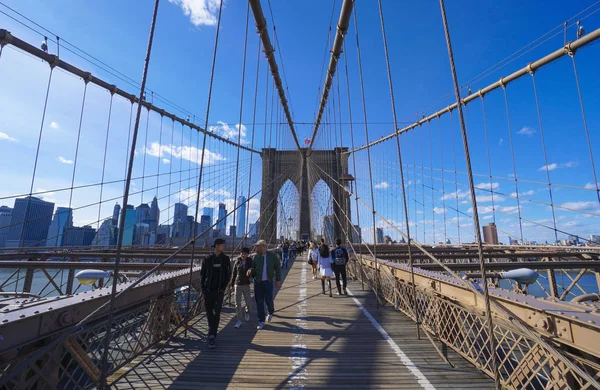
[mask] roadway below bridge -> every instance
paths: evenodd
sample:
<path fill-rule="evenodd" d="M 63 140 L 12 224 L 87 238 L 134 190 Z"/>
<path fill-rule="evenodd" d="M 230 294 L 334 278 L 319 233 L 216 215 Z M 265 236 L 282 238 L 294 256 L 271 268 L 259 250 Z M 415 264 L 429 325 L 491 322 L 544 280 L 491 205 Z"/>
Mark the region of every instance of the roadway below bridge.
<path fill-rule="evenodd" d="M 291 268 L 283 272 L 284 281 L 281 289 L 276 292 L 274 318 L 263 330 L 256 330 L 256 308 L 252 308 L 252 318 L 238 329 L 233 328 L 236 321 L 232 307 L 224 308 L 216 350 L 208 350 L 206 340 L 206 318 L 197 318 L 185 337 L 182 332 L 159 348 L 149 351 L 120 370 L 112 378 L 114 387 L 119 389 L 146 388 L 193 389 L 258 388 L 325 388 L 329 389 L 366 388 L 412 389 L 421 388 L 467 388 L 480 389 L 493 388 L 493 381 L 452 350 L 445 351 L 454 368 L 442 360 L 431 343 L 424 335 L 417 339 L 415 324 L 408 318 L 390 306 L 377 306 L 374 293 L 356 281 L 349 281 L 350 296 L 336 296 L 333 282 L 333 298 L 322 294 L 320 281 L 312 279 L 310 268 L 303 259 L 291 263 Z"/>

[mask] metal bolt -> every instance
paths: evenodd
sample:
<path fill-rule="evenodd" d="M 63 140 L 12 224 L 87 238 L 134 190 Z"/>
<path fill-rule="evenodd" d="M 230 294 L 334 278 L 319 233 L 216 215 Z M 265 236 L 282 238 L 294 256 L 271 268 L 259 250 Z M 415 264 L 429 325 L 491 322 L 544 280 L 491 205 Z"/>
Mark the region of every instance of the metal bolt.
<path fill-rule="evenodd" d="M 559 337 L 562 337 L 562 333 L 560 331 L 558 334 Z"/>
<path fill-rule="evenodd" d="M 49 311 L 53 309 L 54 308 L 50 307 L 47 309 Z"/>
<path fill-rule="evenodd" d="M 39 314 L 39 311 L 36 310 L 34 313 L 35 314 Z"/>
<path fill-rule="evenodd" d="M 1 322 L 6 323 L 10 321 L 7 319 L 5 319 Z"/>

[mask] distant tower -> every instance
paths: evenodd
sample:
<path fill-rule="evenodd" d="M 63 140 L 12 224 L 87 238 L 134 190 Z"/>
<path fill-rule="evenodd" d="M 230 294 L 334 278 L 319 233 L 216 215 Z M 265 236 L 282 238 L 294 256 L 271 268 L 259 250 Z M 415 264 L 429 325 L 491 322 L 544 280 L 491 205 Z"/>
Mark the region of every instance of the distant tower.
<path fill-rule="evenodd" d="M 223 203 L 219 203 L 218 212 L 218 222 L 216 226 L 217 230 L 218 230 L 220 235 L 225 236 L 226 234 L 226 228 L 227 214 L 226 205 Z"/>
<path fill-rule="evenodd" d="M 58 207 L 55 213 L 48 232 L 46 243 L 46 247 L 59 247 L 64 245 L 64 236 L 66 231 L 73 228 L 72 209 L 64 207 Z"/>
<path fill-rule="evenodd" d="M 498 245 L 499 243 L 497 232 L 496 224 L 492 222 L 485 226 L 483 228 L 484 242 L 491 245 Z"/>
<path fill-rule="evenodd" d="M 158 201 L 156 197 L 155 195 L 151 203 L 148 219 L 147 217 L 147 224 L 148 222 L 150 228 L 150 232 L 155 232 L 157 229 L 160 216 L 160 211 L 158 205 Z"/>
<path fill-rule="evenodd" d="M 118 220 L 121 208 L 119 204 L 117 203 L 116 203 L 113 209 L 112 224 L 113 226 L 117 226 L 118 224 Z"/>

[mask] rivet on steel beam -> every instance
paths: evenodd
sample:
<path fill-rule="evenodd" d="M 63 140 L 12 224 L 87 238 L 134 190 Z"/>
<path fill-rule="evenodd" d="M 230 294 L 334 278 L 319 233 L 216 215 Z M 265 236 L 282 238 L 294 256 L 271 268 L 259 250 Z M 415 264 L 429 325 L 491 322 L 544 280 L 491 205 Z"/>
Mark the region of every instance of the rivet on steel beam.
<path fill-rule="evenodd" d="M 10 321 L 7 319 L 5 319 L 1 322 L 6 323 Z"/>

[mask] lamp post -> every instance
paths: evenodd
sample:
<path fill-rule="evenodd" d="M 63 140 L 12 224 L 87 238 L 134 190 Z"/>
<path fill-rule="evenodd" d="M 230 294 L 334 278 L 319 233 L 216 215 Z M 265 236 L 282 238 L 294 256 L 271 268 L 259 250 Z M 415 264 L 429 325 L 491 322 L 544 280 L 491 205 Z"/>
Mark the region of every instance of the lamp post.
<path fill-rule="evenodd" d="M 292 226 L 293 218 L 290 216 L 288 219 L 288 237 L 291 241 L 292 239 Z"/>

